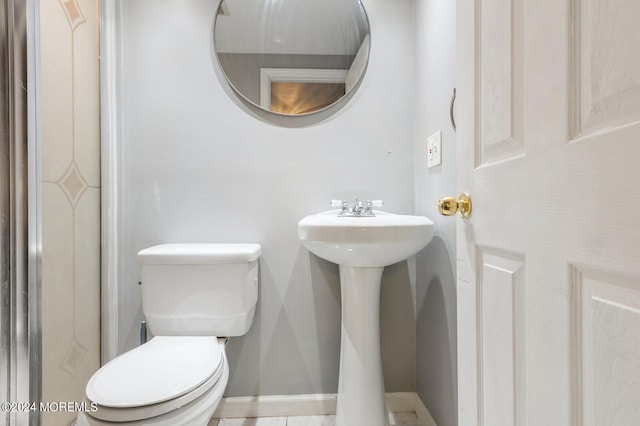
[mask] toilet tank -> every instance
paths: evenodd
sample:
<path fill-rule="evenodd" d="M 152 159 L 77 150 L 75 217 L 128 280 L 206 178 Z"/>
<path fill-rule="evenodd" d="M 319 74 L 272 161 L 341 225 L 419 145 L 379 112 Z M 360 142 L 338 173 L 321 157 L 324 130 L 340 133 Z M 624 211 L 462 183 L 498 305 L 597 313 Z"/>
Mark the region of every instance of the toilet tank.
<path fill-rule="evenodd" d="M 252 323 L 258 296 L 258 259 L 261 254 L 261 247 L 257 244 L 163 244 L 141 250 L 138 254 L 142 279 L 142 306 L 149 329 L 153 335 L 178 335 L 237 336 L 246 334 Z"/>

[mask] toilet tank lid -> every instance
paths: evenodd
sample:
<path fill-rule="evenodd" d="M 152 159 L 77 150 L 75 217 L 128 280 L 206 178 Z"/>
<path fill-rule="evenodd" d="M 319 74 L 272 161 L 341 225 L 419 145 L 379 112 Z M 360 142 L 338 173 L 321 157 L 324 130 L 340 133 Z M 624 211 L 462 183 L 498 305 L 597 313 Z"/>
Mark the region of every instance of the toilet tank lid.
<path fill-rule="evenodd" d="M 146 248 L 138 252 L 138 261 L 142 264 L 205 264 L 228 263 L 244 263 L 254 261 L 260 257 L 261 253 L 261 247 L 259 244 L 245 243 L 177 243 L 175 244 L 164 244 Z"/>

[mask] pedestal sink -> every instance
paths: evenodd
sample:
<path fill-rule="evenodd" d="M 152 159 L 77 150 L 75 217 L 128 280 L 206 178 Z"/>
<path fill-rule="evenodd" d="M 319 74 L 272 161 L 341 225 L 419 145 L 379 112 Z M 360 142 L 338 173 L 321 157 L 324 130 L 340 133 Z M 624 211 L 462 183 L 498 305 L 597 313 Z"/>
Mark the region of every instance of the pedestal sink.
<path fill-rule="evenodd" d="M 316 255 L 339 265 L 342 301 L 341 347 L 336 426 L 366 425 L 371 426 L 388 426 L 380 348 L 379 311 L 381 277 L 385 266 L 401 261 L 415 254 L 427 245 L 433 237 L 433 222 L 426 217 L 394 214 L 376 210 L 375 217 L 339 217 L 340 210 L 332 210 L 306 217 L 298 223 L 299 238 L 307 249 Z"/>

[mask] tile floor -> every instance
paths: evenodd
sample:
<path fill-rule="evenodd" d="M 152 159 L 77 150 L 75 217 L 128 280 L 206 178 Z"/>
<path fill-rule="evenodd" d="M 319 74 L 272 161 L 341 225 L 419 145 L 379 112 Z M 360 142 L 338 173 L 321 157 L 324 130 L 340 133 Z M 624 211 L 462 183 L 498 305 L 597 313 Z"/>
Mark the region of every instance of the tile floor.
<path fill-rule="evenodd" d="M 330 415 L 328 416 L 301 416 L 279 417 L 247 418 L 219 419 L 215 419 L 210 422 L 208 426 L 334 426 L 335 422 L 335 416 Z M 389 413 L 390 426 L 421 426 L 415 414 L 415 413 Z"/>

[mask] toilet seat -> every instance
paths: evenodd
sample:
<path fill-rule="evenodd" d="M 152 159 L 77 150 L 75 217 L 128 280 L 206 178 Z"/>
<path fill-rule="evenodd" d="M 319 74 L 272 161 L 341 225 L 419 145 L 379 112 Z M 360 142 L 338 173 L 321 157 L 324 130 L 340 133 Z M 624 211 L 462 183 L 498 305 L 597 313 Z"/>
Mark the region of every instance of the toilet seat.
<path fill-rule="evenodd" d="M 199 397 L 216 385 L 224 370 L 224 352 L 215 336 L 158 336 L 146 343 L 114 359 L 101 368 L 90 380 L 86 389 L 87 402 L 97 404 L 97 410 L 90 413 L 91 417 L 107 421 L 117 422 L 141 420 L 161 415 L 185 405 Z"/>

